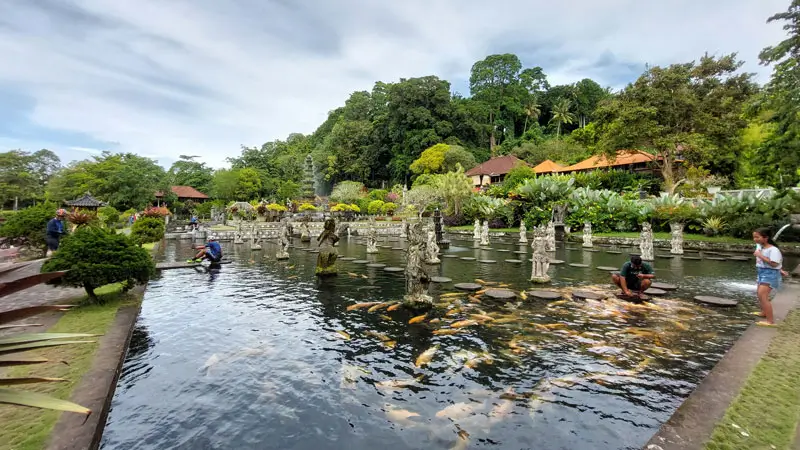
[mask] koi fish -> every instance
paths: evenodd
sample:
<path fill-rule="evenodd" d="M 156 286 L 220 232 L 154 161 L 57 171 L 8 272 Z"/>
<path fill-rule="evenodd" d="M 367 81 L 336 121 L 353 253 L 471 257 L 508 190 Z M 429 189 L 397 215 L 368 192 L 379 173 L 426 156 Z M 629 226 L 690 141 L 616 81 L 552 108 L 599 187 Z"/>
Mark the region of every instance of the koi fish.
<path fill-rule="evenodd" d="M 435 335 L 452 335 L 461 333 L 464 330 L 456 329 L 437 329 L 439 330 L 434 330 L 433 333 Z"/>
<path fill-rule="evenodd" d="M 475 279 L 474 281 L 479 284 L 483 285 L 487 284 L 485 283 L 487 282 L 481 279 Z"/>
<path fill-rule="evenodd" d="M 392 305 L 387 308 L 387 311 L 394 311 L 400 308 L 402 305 L 401 303 L 397 303 L 397 304 Z"/>
<path fill-rule="evenodd" d="M 423 314 L 412 318 L 407 322 L 410 324 L 420 323 L 420 322 L 424 321 L 427 316 L 427 314 Z"/>
<path fill-rule="evenodd" d="M 460 308 L 455 308 L 445 313 L 446 314 L 444 315 L 449 317 L 457 314 L 460 313 Z"/>
<path fill-rule="evenodd" d="M 364 333 L 369 336 L 374 337 L 382 341 L 388 341 L 392 339 L 387 336 L 387 335 L 373 331 L 368 331 Z"/>
<path fill-rule="evenodd" d="M 351 338 L 351 336 L 346 332 L 341 330 L 337 330 L 336 333 L 338 334 L 346 340 L 350 340 Z"/>
<path fill-rule="evenodd" d="M 396 344 L 396 341 L 390 340 L 388 341 L 382 341 L 382 345 L 387 348 L 391 349 L 395 348 Z"/>
<path fill-rule="evenodd" d="M 453 328 L 460 328 L 475 325 L 479 324 L 478 323 L 478 322 L 474 320 L 461 320 L 463 321 L 458 321 L 451 324 L 450 327 Z"/>
<path fill-rule="evenodd" d="M 527 293 L 524 291 L 520 291 L 519 295 L 522 300 L 526 300 L 528 297 Z"/>
<path fill-rule="evenodd" d="M 676 321 L 672 321 L 673 324 L 678 328 L 684 331 L 688 331 L 690 329 L 686 325 L 680 322 Z"/>
<path fill-rule="evenodd" d="M 373 306 L 368 309 L 367 312 L 372 313 L 377 311 L 390 305 L 390 303 L 380 303 L 378 304 Z"/>
<path fill-rule="evenodd" d="M 559 300 L 550 303 L 546 306 L 550 307 L 559 306 L 565 304 L 569 302 L 568 300 Z"/>
<path fill-rule="evenodd" d="M 366 308 L 379 304 L 381 302 L 366 302 L 362 303 L 358 303 L 351 305 L 346 308 L 346 311 L 350 311 L 359 309 Z"/>
<path fill-rule="evenodd" d="M 425 375 L 420 375 L 419 377 L 412 379 L 388 380 L 374 383 L 376 384 L 374 385 L 380 389 L 400 389 L 408 387 L 414 384 L 422 379 Z"/>
<path fill-rule="evenodd" d="M 472 405 L 463 402 L 459 402 L 448 406 L 441 410 L 434 415 L 439 418 L 447 418 L 455 420 L 462 419 L 472 415 L 473 411 Z"/>
<path fill-rule="evenodd" d="M 440 318 L 436 318 L 429 321 L 430 324 L 437 324 L 441 322 L 441 320 Z"/>
<path fill-rule="evenodd" d="M 481 289 L 483 290 L 476 291 L 475 294 L 477 296 L 482 295 L 488 290 L 486 289 Z"/>
<path fill-rule="evenodd" d="M 360 275 L 356 273 L 350 272 L 348 272 L 348 275 L 353 278 L 358 278 Z"/>
<path fill-rule="evenodd" d="M 425 351 L 416 358 L 415 365 L 417 367 L 422 367 L 428 364 L 432 359 L 434 355 L 438 349 L 438 346 L 433 346 Z"/>
<path fill-rule="evenodd" d="M 492 317 L 484 314 L 471 314 L 470 317 L 476 320 L 485 321 L 494 321 L 496 320 Z"/>
<path fill-rule="evenodd" d="M 382 320 L 391 321 L 393 320 L 392 317 L 385 315 L 381 315 L 379 316 Z"/>
<path fill-rule="evenodd" d="M 460 292 L 451 292 L 449 293 L 445 293 L 440 295 L 440 298 L 449 298 L 458 297 L 466 295 L 466 293 Z"/>

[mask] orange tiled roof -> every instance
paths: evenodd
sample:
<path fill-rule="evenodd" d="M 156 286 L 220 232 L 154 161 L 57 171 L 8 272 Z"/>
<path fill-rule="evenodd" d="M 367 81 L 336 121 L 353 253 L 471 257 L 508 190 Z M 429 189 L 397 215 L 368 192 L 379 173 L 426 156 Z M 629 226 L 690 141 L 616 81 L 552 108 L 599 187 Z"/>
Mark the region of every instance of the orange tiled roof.
<path fill-rule="evenodd" d="M 637 150 L 618 150 L 614 161 L 609 161 L 605 155 L 596 155 L 589 158 L 576 164 L 562 168 L 560 172 L 568 172 L 628 165 L 655 161 L 655 156 L 645 152 Z"/>
<path fill-rule="evenodd" d="M 208 199 L 209 197 L 205 194 L 190 186 L 172 186 L 171 190 L 178 198 L 201 199 Z M 160 191 L 155 193 L 155 197 L 163 197 L 163 192 Z"/>
<path fill-rule="evenodd" d="M 538 174 L 541 173 L 550 173 L 559 172 L 564 170 L 564 166 L 562 166 L 548 159 L 539 164 L 533 168 L 534 172 Z"/>
<path fill-rule="evenodd" d="M 468 176 L 483 175 L 502 175 L 506 174 L 519 164 L 527 165 L 528 164 L 516 157 L 511 155 L 504 156 L 493 158 L 472 168 L 464 174 Z"/>

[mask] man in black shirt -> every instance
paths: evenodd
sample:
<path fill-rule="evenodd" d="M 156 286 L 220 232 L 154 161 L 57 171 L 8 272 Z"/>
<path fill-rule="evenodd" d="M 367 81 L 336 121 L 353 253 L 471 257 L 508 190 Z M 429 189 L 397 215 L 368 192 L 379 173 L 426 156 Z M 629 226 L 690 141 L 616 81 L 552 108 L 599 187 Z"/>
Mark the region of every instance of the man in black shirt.
<path fill-rule="evenodd" d="M 613 274 L 612 279 L 615 284 L 622 289 L 623 294 L 627 296 L 632 296 L 631 290 L 637 290 L 639 295 L 649 288 L 655 275 L 652 267 L 648 264 L 643 262 L 640 256 L 634 254 L 622 267 L 619 274 Z"/>

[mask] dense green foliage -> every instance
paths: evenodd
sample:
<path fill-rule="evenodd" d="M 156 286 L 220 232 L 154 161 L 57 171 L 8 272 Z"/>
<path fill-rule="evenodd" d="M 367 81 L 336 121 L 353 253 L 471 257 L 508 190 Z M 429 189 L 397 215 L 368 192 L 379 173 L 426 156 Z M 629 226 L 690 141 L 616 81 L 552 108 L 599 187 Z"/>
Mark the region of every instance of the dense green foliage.
<path fill-rule="evenodd" d="M 0 237 L 4 237 L 9 238 L 20 243 L 23 241 L 27 242 L 31 247 L 44 249 L 47 222 L 55 216 L 57 206 L 52 203 L 42 203 L 31 207 L 20 210 L 8 216 L 7 220 L 0 227 Z"/>
<path fill-rule="evenodd" d="M 115 208 L 111 206 L 106 206 L 98 209 L 97 213 L 98 217 L 106 228 L 113 228 L 119 223 L 120 219 L 120 212 Z"/>
<path fill-rule="evenodd" d="M 45 186 L 54 173 L 60 168 L 60 160 L 52 151 L 44 149 L 33 153 L 16 150 L 0 153 L 0 209 L 13 206 L 15 198 L 19 200 L 19 206 L 24 206 L 33 201 L 43 199 Z"/>
<path fill-rule="evenodd" d="M 141 217 L 133 223 L 130 236 L 133 241 L 134 242 L 140 245 L 153 242 L 158 242 L 164 237 L 165 231 L 165 225 L 164 220 L 154 217 Z"/>
<path fill-rule="evenodd" d="M 58 251 L 42 267 L 42 272 L 69 270 L 62 282 L 67 284 L 84 288 L 91 300 L 97 300 L 94 289 L 111 283 L 124 282 L 127 289 L 138 283 L 146 283 L 155 271 L 155 265 L 148 251 L 135 245 L 127 236 L 97 227 L 88 226 L 79 228 L 72 234 L 63 239 Z"/>

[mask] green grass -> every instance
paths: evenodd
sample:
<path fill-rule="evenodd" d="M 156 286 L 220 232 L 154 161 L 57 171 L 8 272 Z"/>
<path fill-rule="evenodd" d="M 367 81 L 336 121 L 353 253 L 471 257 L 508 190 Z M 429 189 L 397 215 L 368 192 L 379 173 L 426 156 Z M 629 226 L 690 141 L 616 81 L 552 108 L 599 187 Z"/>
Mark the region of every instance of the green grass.
<path fill-rule="evenodd" d="M 717 425 L 710 439 L 706 444 L 706 449 L 712 450 L 757 449 L 784 449 L 791 448 L 797 424 L 800 419 L 800 361 L 800 310 L 793 310 L 780 326 L 767 351 L 748 378 L 739 394 L 727 410 L 723 419 Z"/>
<path fill-rule="evenodd" d="M 720 243 L 747 244 L 752 244 L 754 245 L 752 240 L 742 239 L 726 236 L 719 236 L 709 237 L 704 235 L 685 233 L 684 236 L 684 240 L 689 241 L 700 241 Z M 633 238 L 639 238 L 639 232 L 612 232 L 610 233 L 593 233 L 593 236 L 600 237 Z M 653 234 L 655 239 L 665 239 L 667 240 L 671 238 L 670 233 L 666 232 L 657 232 Z"/>
<path fill-rule="evenodd" d="M 151 251 L 153 250 L 156 244 L 155 242 L 151 243 L 147 243 L 142 245 L 142 248 Z"/>
<path fill-rule="evenodd" d="M 4 376 L 18 377 L 27 376 L 57 377 L 66 378 L 68 382 L 58 383 L 45 383 L 23 386 L 24 389 L 47 394 L 63 399 L 68 399 L 81 378 L 90 368 L 99 345 L 100 336 L 90 339 L 97 341 L 90 344 L 75 344 L 31 351 L 25 354 L 32 356 L 43 356 L 51 362 L 37 365 L 13 367 L 3 373 Z M 5 405 L 0 405 L 0 450 L 39 450 L 45 447 L 51 431 L 61 413 L 56 411 Z M 122 306 L 135 303 L 141 300 L 134 294 L 120 295 L 121 284 L 113 284 L 96 289 L 97 293 L 105 303 L 98 305 L 85 304 L 85 299 L 79 302 L 79 306 L 65 313 L 54 326 L 48 332 L 64 332 L 102 334 L 106 333 L 113 322 L 118 309 Z"/>

